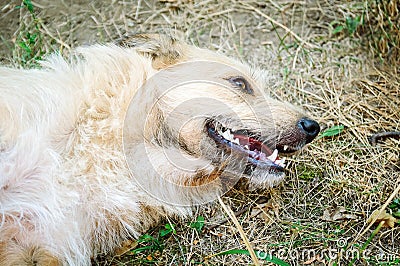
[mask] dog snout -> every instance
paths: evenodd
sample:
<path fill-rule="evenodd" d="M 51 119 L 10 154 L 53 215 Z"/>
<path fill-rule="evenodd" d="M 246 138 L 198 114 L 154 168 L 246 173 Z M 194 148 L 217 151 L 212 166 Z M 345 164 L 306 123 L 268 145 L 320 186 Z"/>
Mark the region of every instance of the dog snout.
<path fill-rule="evenodd" d="M 318 123 L 310 118 L 304 117 L 299 120 L 297 124 L 300 129 L 301 130 L 305 133 L 306 137 L 306 143 L 310 143 L 318 134 L 320 131 L 320 127 Z"/>

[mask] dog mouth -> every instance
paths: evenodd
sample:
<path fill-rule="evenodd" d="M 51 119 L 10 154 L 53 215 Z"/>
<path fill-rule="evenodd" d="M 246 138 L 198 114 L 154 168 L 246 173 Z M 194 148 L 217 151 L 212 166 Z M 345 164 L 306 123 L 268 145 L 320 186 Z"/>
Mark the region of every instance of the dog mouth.
<path fill-rule="evenodd" d="M 238 130 L 234 131 L 228 128 L 224 127 L 218 122 L 207 122 L 206 127 L 208 134 L 216 143 L 218 147 L 245 158 L 250 166 L 268 170 L 270 172 L 277 172 L 275 173 L 283 172 L 285 168 L 285 158 L 280 159 L 278 149 L 267 145 L 260 137 L 248 130 Z M 286 146 L 281 147 L 286 152 L 295 152 Z"/>

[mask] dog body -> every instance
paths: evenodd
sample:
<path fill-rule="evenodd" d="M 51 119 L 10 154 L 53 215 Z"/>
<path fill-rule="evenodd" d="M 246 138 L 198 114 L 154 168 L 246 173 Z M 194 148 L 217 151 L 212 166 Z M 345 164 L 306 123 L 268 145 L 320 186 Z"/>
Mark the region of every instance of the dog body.
<path fill-rule="evenodd" d="M 288 105 L 250 91 L 248 87 L 265 89 L 264 72 L 260 70 L 252 73 L 250 67 L 221 55 L 181 43 L 166 37 L 138 36 L 119 45 L 95 45 L 79 49 L 77 53 L 68 59 L 56 54 L 43 63 L 43 68 L 30 70 L 0 68 L 0 265 L 89 265 L 92 257 L 100 253 L 112 252 L 126 239 L 137 237 L 165 216 L 184 217 L 191 214 L 191 206 L 202 203 L 221 193 L 222 180 L 245 176 L 258 187 L 266 187 L 280 181 L 283 176 L 278 162 L 261 160 L 265 166 L 269 162 L 272 170 L 261 167 L 248 168 L 250 155 L 243 156 L 243 151 L 231 152 L 222 142 L 221 124 L 235 132 L 242 127 L 256 131 L 258 136 L 276 140 L 276 149 L 292 152 L 300 148 L 318 134 L 319 128 L 314 122 L 312 132 L 302 112 Z M 161 87 L 175 78 L 197 74 L 186 63 L 210 60 L 230 67 L 224 68 L 204 65 L 204 73 L 212 82 L 199 81 L 192 84 L 184 83 L 167 92 Z M 212 94 L 212 100 L 188 109 L 184 103 L 195 98 L 208 98 Z M 242 88 L 238 90 L 238 95 L 229 95 L 232 90 L 221 87 L 218 82 Z M 261 123 L 250 118 L 252 110 L 261 117 L 267 108 L 268 114 Z M 248 144 L 254 139 L 234 133 L 241 140 Z M 173 162 L 182 162 L 181 155 L 188 159 L 184 169 Z M 233 112 L 243 124 L 228 118 Z M 269 149 L 260 142 L 254 143 L 260 150 Z M 236 78 L 245 72 L 246 80 Z M 221 102 L 227 105 L 222 108 L 217 104 Z"/>

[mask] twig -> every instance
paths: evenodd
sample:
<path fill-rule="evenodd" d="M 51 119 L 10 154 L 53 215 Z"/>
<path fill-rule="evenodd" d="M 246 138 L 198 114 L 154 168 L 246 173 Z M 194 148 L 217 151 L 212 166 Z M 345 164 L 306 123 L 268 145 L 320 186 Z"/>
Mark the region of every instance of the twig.
<path fill-rule="evenodd" d="M 400 131 L 387 131 L 389 132 L 384 132 L 373 134 L 369 139 L 371 145 L 375 146 L 377 143 L 378 139 L 386 138 L 390 137 L 394 137 L 399 138 L 400 136 Z"/>
<path fill-rule="evenodd" d="M 245 233 L 244 232 L 242 227 L 238 221 L 232 210 L 222 201 L 221 197 L 218 197 L 219 202 L 222 207 L 224 210 L 228 215 L 235 225 L 238 230 L 240 234 L 242 239 L 244 242 L 248 250 L 253 261 L 256 266 L 259 266 L 260 264 L 256 255 Z"/>

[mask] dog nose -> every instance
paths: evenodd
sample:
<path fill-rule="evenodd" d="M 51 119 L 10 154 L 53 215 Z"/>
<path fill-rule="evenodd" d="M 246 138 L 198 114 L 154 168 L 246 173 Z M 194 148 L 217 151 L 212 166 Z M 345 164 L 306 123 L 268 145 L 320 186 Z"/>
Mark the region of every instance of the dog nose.
<path fill-rule="evenodd" d="M 317 136 L 320 131 L 320 127 L 318 123 L 315 121 L 311 119 L 307 118 L 303 118 L 298 121 L 298 126 L 306 135 L 306 142 L 309 143 Z"/>

